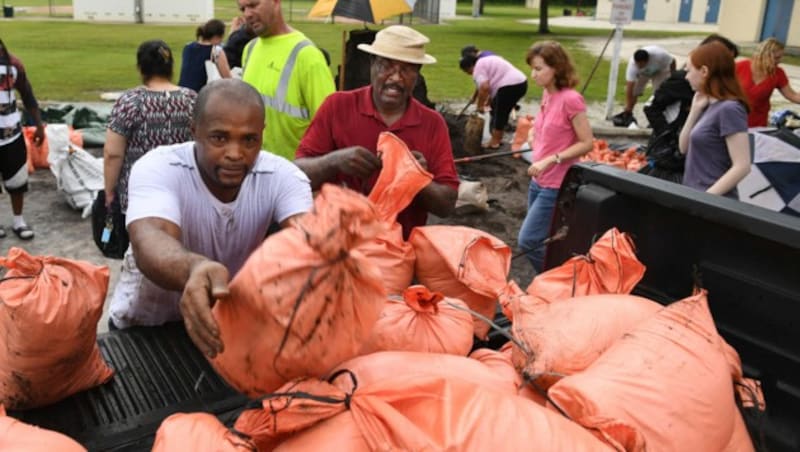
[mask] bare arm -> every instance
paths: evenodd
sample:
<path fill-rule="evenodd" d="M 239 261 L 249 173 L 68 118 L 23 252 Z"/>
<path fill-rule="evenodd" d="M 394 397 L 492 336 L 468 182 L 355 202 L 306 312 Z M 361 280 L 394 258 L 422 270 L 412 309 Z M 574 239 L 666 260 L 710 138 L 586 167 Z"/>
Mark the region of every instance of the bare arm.
<path fill-rule="evenodd" d="M 224 51 L 219 51 L 219 52 L 216 58 L 216 65 L 219 71 L 222 78 L 231 78 L 231 72 L 228 60 L 226 55 Z"/>
<path fill-rule="evenodd" d="M 800 94 L 793 89 L 790 84 L 784 85 L 784 87 L 780 89 L 780 93 L 788 100 L 794 103 L 800 103 Z"/>
<path fill-rule="evenodd" d="M 476 105 L 479 111 L 483 112 L 488 105 L 490 100 L 490 87 L 488 81 L 484 81 L 478 86 L 477 91 L 477 100 Z"/>
<path fill-rule="evenodd" d="M 106 130 L 106 138 L 103 150 L 104 178 L 104 186 L 106 201 L 106 206 L 109 206 L 115 197 L 115 190 L 118 183 L 120 174 L 127 145 L 127 138 L 109 129 Z"/>
<path fill-rule="evenodd" d="M 458 196 L 458 191 L 449 186 L 432 181 L 419 193 L 417 197 L 421 202 L 423 208 L 427 211 L 441 218 L 445 218 L 453 213 Z"/>
<path fill-rule="evenodd" d="M 219 330 L 211 312 L 211 307 L 216 299 L 225 298 L 228 294 L 228 272 L 226 267 L 203 256 L 189 251 L 180 242 L 181 229 L 175 224 L 159 218 L 143 218 L 133 222 L 127 227 L 130 237 L 137 266 L 148 279 L 165 289 L 182 291 L 180 307 L 189 336 L 203 353 L 212 358 L 223 351 L 223 345 L 219 338 Z"/>
<path fill-rule="evenodd" d="M 746 132 L 739 132 L 726 136 L 726 143 L 729 155 L 732 162 L 731 166 L 712 186 L 707 189 L 708 193 L 723 195 L 729 192 L 736 187 L 741 180 L 749 174 L 751 166 L 749 144 L 749 140 Z"/>
<path fill-rule="evenodd" d="M 324 183 L 334 180 L 339 173 L 350 175 L 365 179 L 381 168 L 381 160 L 374 154 L 360 145 L 347 148 L 339 149 L 318 157 L 297 158 L 294 162 L 306 175 L 310 179 L 312 190 L 317 190 Z"/>
<path fill-rule="evenodd" d="M 577 141 L 562 151 L 558 152 L 558 159 L 562 160 L 566 160 L 579 157 L 589 152 L 593 146 L 593 133 L 586 113 L 582 112 L 575 115 L 572 120 L 572 125 L 577 137 Z M 557 163 L 556 155 L 552 155 L 540 160 L 532 163 L 528 170 L 528 175 L 535 177 Z"/>
<path fill-rule="evenodd" d="M 688 151 L 689 142 L 691 131 L 702 113 L 708 105 L 709 100 L 708 96 L 699 92 L 696 92 L 693 99 L 689 114 L 679 136 L 679 150 L 682 154 L 686 154 Z"/>
<path fill-rule="evenodd" d="M 458 192 L 450 186 L 433 181 L 431 181 L 427 186 L 423 188 L 415 198 L 425 210 L 439 217 L 444 218 L 452 214 L 458 197 Z M 427 162 L 422 152 L 418 151 L 411 151 L 415 158 L 424 169 L 428 170 Z"/>
<path fill-rule="evenodd" d="M 634 96 L 633 90 L 635 82 L 626 82 L 625 92 L 626 98 L 625 109 L 624 111 L 628 112 L 632 112 L 636 101 L 636 96 Z"/>

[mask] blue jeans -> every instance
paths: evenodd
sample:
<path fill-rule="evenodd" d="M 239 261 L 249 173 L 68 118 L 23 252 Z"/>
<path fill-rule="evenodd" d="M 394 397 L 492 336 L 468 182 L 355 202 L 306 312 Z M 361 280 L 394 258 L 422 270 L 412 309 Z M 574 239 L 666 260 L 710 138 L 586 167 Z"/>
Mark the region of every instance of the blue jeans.
<path fill-rule="evenodd" d="M 545 248 L 541 243 L 547 238 L 556 201 L 558 189 L 540 187 L 536 182 L 531 181 L 528 196 L 528 210 L 519 232 L 518 243 L 521 252 L 526 252 L 526 256 L 533 266 L 537 273 L 542 271 Z"/>

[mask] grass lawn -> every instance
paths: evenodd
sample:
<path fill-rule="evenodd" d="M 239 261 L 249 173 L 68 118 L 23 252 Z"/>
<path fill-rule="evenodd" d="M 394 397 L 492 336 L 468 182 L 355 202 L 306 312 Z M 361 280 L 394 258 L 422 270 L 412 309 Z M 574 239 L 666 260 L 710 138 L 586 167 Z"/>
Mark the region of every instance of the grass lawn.
<path fill-rule="evenodd" d="M 12 51 L 24 61 L 38 98 L 57 101 L 98 100 L 101 92 L 127 89 L 139 83 L 135 62 L 136 47 L 144 40 L 157 38 L 165 40 L 176 54 L 176 81 L 180 66 L 181 47 L 194 38 L 195 25 L 152 25 L 89 23 L 60 19 L 33 20 L 21 15 L 18 19 L 0 21 L 0 36 Z M 484 16 L 479 19 L 470 18 L 471 4 L 458 4 L 459 18 L 439 25 L 419 25 L 416 18 L 413 26 L 432 39 L 427 51 L 439 59 L 438 63 L 424 68 L 430 98 L 436 102 L 467 99 L 473 90 L 472 80 L 457 67 L 461 47 L 469 43 L 500 53 L 526 73 L 530 71 L 524 61 L 525 50 L 535 41 L 541 39 L 555 39 L 568 48 L 576 63 L 581 79 L 580 89 L 595 63 L 595 57 L 580 47 L 579 40 L 585 37 L 607 37 L 608 31 L 551 27 L 552 33 L 544 37 L 537 34 L 537 25 L 520 23 L 521 19 L 538 18 L 538 11 L 510 5 L 486 5 Z M 307 19 L 306 14 L 313 2 L 283 0 L 285 17 L 289 18 L 288 8 L 291 4 L 291 24 L 305 33 L 317 44 L 331 52 L 333 72 L 341 57 L 343 31 L 361 28 L 362 24 L 326 23 Z M 603 60 L 585 94 L 588 101 L 604 101 L 610 64 Z M 227 20 L 239 13 L 234 0 L 218 1 L 215 8 L 217 17 Z M 668 37 L 677 35 L 668 33 L 625 31 L 626 37 Z M 48 0 L 18 0 L 22 5 L 47 6 Z M 538 98 L 541 92 L 533 86 L 528 93 L 528 98 Z M 623 79 L 620 75 L 618 96 L 621 100 Z M 551 14 L 561 12 L 561 7 L 551 6 Z M 53 0 L 57 4 L 70 3 L 63 0 Z"/>

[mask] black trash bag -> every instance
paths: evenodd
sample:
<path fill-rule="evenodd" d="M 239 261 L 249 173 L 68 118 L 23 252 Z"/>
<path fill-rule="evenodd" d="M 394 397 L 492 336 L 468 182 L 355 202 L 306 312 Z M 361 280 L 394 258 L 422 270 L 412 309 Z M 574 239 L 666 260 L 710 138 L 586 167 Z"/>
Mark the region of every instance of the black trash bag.
<path fill-rule="evenodd" d="M 674 182 L 681 183 L 685 164 L 685 156 L 680 153 L 678 140 L 679 140 L 678 132 L 671 128 L 669 128 L 660 134 L 651 136 L 646 148 L 645 153 L 648 163 L 638 172 L 662 179 Z"/>
<path fill-rule="evenodd" d="M 105 205 L 105 194 L 104 190 L 100 190 L 92 206 L 92 231 L 94 241 L 105 257 L 116 259 L 122 259 L 129 245 L 129 237 L 125 225 L 125 217 L 122 213 L 120 203 L 116 197 L 108 210 Z M 104 238 L 104 230 L 108 227 L 109 231 Z"/>

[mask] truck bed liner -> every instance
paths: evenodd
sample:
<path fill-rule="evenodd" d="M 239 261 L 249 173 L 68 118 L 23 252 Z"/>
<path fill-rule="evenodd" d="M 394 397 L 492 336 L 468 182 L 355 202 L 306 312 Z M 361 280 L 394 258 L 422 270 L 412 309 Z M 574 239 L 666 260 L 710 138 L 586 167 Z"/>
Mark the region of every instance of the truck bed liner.
<path fill-rule="evenodd" d="M 247 403 L 247 398 L 230 388 L 217 374 L 191 341 L 180 322 L 160 327 L 140 327 L 106 333 L 98 335 L 98 344 L 105 360 L 117 373 L 107 384 L 75 395 L 49 406 L 27 411 L 11 411 L 10 415 L 24 422 L 63 433 L 75 439 L 91 451 L 149 451 L 156 431 L 162 420 L 173 413 L 203 411 L 221 415 L 235 411 Z"/>

